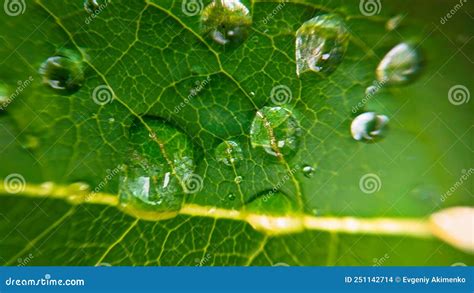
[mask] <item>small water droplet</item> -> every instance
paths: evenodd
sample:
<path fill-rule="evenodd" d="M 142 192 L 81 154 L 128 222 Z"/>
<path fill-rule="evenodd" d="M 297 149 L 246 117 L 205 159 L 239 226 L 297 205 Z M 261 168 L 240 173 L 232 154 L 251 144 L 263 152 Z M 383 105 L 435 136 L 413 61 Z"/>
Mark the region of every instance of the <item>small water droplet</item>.
<path fill-rule="evenodd" d="M 108 121 L 110 123 L 114 123 L 115 121 L 115 119 L 113 118 L 109 118 Z"/>
<path fill-rule="evenodd" d="M 348 45 L 349 35 L 345 23 L 339 16 L 332 14 L 323 14 L 315 17 L 304 23 L 296 32 L 296 55 L 297 75 L 299 76 L 306 72 L 315 72 L 327 75 L 335 71 L 338 66 L 342 61 Z"/>
<path fill-rule="evenodd" d="M 232 166 L 234 165 L 243 159 L 243 153 L 241 148 L 237 142 L 228 140 L 230 141 L 224 141 L 216 147 L 215 154 L 218 161 L 223 163 L 228 166 Z"/>
<path fill-rule="evenodd" d="M 8 89 L 6 85 L 0 82 L 0 110 L 2 110 L 4 106 L 6 106 L 9 104 L 10 100 L 9 93 Z"/>
<path fill-rule="evenodd" d="M 381 136 L 385 127 L 389 120 L 388 116 L 382 115 L 378 115 L 373 112 L 367 112 L 357 116 L 352 122 L 351 127 L 351 131 L 352 137 L 356 140 L 361 140 L 363 139 L 368 140 L 372 140 L 376 138 Z"/>
<path fill-rule="evenodd" d="M 39 138 L 35 136 L 31 135 L 26 135 L 22 137 L 21 137 L 20 141 L 23 148 L 32 150 L 38 148 L 40 144 Z"/>
<path fill-rule="evenodd" d="M 388 85 L 399 85 L 407 83 L 413 80 L 420 69 L 421 65 L 421 58 L 417 50 L 412 45 L 405 43 L 400 43 L 389 51 L 380 62 L 376 70 L 376 75 L 378 80 L 387 84 Z"/>
<path fill-rule="evenodd" d="M 195 166 L 193 162 L 194 153 L 191 141 L 184 133 L 162 121 L 148 117 L 144 117 L 145 122 L 152 131 L 154 139 L 149 139 L 150 133 L 138 120 L 130 129 L 130 147 L 128 159 L 122 171 L 119 186 L 120 205 L 122 210 L 136 217 L 147 220 L 158 220 L 170 218 L 176 216 L 184 200 L 184 178 L 188 178 L 193 172 Z M 157 140 L 163 143 L 166 158 L 163 154 Z"/>
<path fill-rule="evenodd" d="M 243 178 L 242 176 L 237 176 L 234 178 L 234 181 L 236 184 L 240 184 L 242 182 Z"/>
<path fill-rule="evenodd" d="M 238 44 L 244 41 L 248 35 L 248 29 L 252 22 L 252 20 L 247 7 L 238 0 L 215 0 L 203 9 L 201 20 L 203 29 L 203 31 L 207 34 L 217 43 L 221 45 L 234 44 Z"/>
<path fill-rule="evenodd" d="M 385 25 L 387 31 L 391 31 L 399 27 L 400 24 L 404 17 L 405 16 L 400 14 L 391 18 L 387 21 L 386 26 Z"/>
<path fill-rule="evenodd" d="M 374 95 L 377 91 L 377 87 L 373 85 L 369 86 L 368 86 L 365 91 L 365 93 L 367 96 Z"/>
<path fill-rule="evenodd" d="M 318 216 L 320 213 L 318 209 L 312 209 L 312 211 L 311 211 L 314 216 Z"/>
<path fill-rule="evenodd" d="M 314 169 L 313 167 L 309 165 L 305 165 L 304 167 L 303 165 L 302 171 L 305 177 L 309 178 L 313 177 L 314 173 Z"/>
<path fill-rule="evenodd" d="M 257 112 L 252 123 L 250 132 L 251 144 L 253 148 L 261 147 L 269 154 L 273 156 L 290 156 L 297 150 L 299 143 L 299 138 L 301 131 L 298 121 L 290 110 L 282 107 L 265 107 Z"/>
<path fill-rule="evenodd" d="M 228 197 L 228 199 L 232 201 L 235 200 L 236 197 L 235 194 L 231 193 L 229 193 L 227 197 Z"/>
<path fill-rule="evenodd" d="M 90 14 L 97 14 L 108 4 L 108 0 L 84 0 L 84 9 Z"/>
<path fill-rule="evenodd" d="M 59 93 L 64 94 L 71 94 L 77 91 L 82 87 L 84 80 L 84 76 L 82 68 L 82 64 L 77 57 L 73 57 L 72 53 L 69 57 L 61 55 L 50 57 L 42 63 L 39 72 L 42 76 L 43 82 Z"/>

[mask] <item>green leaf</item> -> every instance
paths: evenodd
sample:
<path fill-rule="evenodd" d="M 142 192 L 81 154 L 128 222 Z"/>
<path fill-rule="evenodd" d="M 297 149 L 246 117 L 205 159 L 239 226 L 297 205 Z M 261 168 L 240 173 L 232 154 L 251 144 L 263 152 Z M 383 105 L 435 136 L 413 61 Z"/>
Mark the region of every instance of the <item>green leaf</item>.
<path fill-rule="evenodd" d="M 250 10 L 252 20 L 247 39 L 239 45 L 222 47 L 202 32 L 199 15 L 189 15 L 180 1 L 100 1 L 93 14 L 86 12 L 81 1 L 26 1 L 25 12 L 14 17 L 3 13 L 0 19 L 0 86 L 12 97 L 0 114 L 1 178 L 5 178 L 0 197 L 0 263 L 6 265 L 249 265 L 448 265 L 456 263 L 474 264 L 473 256 L 429 235 L 426 218 L 435 212 L 451 206 L 473 206 L 472 187 L 472 102 L 455 105 L 448 100 L 448 91 L 456 84 L 472 90 L 472 28 L 468 14 L 461 10 L 443 26 L 438 22 L 452 7 L 446 4 L 427 7 L 423 1 L 407 4 L 385 0 L 378 16 L 363 16 L 357 3 L 342 1 L 242 1 Z M 160 135 L 150 138 L 143 134 L 156 127 L 147 124 L 145 117 L 155 117 L 192 141 L 194 174 L 202 178 L 198 191 L 179 193 L 185 200 L 178 215 L 172 219 L 151 221 L 130 216 L 118 208 L 120 167 L 130 159 L 130 149 L 136 142 L 130 132 L 134 125 L 141 127 L 143 144 L 165 142 L 161 147 L 163 157 L 155 158 L 161 165 L 171 149 L 183 154 L 189 146 Z M 370 110 L 390 117 L 389 129 L 384 138 L 373 143 L 358 142 L 351 138 L 350 123 L 355 116 L 352 111 L 365 98 L 365 89 L 373 83 L 378 62 L 393 46 L 406 41 L 417 43 L 425 64 L 416 82 L 398 87 L 384 87 L 359 110 Z M 309 72 L 297 78 L 295 56 L 295 33 L 304 22 L 321 13 L 338 13 L 345 22 L 350 35 L 347 51 L 334 72 L 325 77 Z M 285 107 L 293 116 L 278 117 L 277 135 L 294 134 L 286 123 L 295 119 L 300 127 L 295 151 L 275 156 L 267 152 L 274 147 L 261 130 L 254 144 L 251 139 L 252 122 L 259 109 L 275 106 L 275 88 L 286 90 Z M 76 74 L 84 74 L 79 91 L 71 92 L 54 91 L 43 82 L 39 69 L 48 57 L 72 54 Z M 214 151 L 224 141 L 234 141 L 241 147 L 242 159 L 227 165 Z M 369 175 L 378 182 L 374 193 L 369 194 L 359 183 Z M 387 32 L 386 25 L 390 18 L 400 14 L 404 17 L 396 29 Z M 400 228 L 400 232 L 389 231 L 386 220 Z M 313 176 L 305 176 L 304 166 L 314 167 Z M 176 177 L 182 186 L 185 178 Z"/>

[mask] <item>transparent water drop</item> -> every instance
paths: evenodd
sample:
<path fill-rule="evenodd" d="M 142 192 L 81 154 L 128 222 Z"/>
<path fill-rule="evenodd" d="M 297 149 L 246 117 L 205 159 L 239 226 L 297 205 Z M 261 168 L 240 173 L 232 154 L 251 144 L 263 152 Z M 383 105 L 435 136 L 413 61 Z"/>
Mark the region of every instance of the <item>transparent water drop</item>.
<path fill-rule="evenodd" d="M 84 10 L 90 14 L 97 14 L 101 12 L 107 5 L 108 4 L 108 0 L 84 0 Z"/>
<path fill-rule="evenodd" d="M 387 31 L 391 31 L 397 28 L 398 28 L 404 17 L 404 15 L 400 14 L 391 18 L 387 21 L 385 26 Z"/>
<path fill-rule="evenodd" d="M 111 117 L 113 118 L 109 118 L 108 121 L 108 122 L 112 124 L 113 123 L 115 122 L 115 118 Z"/>
<path fill-rule="evenodd" d="M 259 110 L 253 120 L 250 131 L 251 144 L 253 148 L 262 148 L 267 153 L 273 156 L 289 156 L 295 153 L 299 145 L 299 138 L 301 134 L 301 129 L 298 121 L 291 111 L 285 108 L 277 106 L 278 107 L 265 107 Z"/>
<path fill-rule="evenodd" d="M 398 85 L 405 84 L 411 81 L 415 78 L 421 67 L 421 58 L 416 48 L 407 43 L 400 43 L 389 51 L 380 62 L 376 70 L 377 81 L 378 80 L 388 85 Z"/>
<path fill-rule="evenodd" d="M 176 216 L 182 205 L 186 188 L 185 183 L 186 178 L 190 178 L 195 167 L 193 159 L 195 153 L 189 137 L 179 130 L 162 121 L 148 117 L 144 117 L 145 123 L 151 128 L 153 135 L 138 121 L 130 128 L 129 151 L 128 159 L 123 169 L 120 177 L 119 190 L 120 207 L 124 211 L 136 217 L 147 220 L 158 220 L 170 218 Z M 161 142 L 164 149 L 164 155 L 157 140 Z"/>
<path fill-rule="evenodd" d="M 221 45 L 236 44 L 242 43 L 248 37 L 248 29 L 252 23 L 252 19 L 249 13 L 249 9 L 238 0 L 215 0 L 203 9 L 201 19 L 202 26 L 204 33 L 208 34 L 215 42 Z"/>
<path fill-rule="evenodd" d="M 97 10 L 99 9 L 99 5 L 98 0 L 84 0 L 84 8 L 88 13 L 92 14 Z"/>
<path fill-rule="evenodd" d="M 38 137 L 31 135 L 27 134 L 27 135 L 21 137 L 20 139 L 21 145 L 23 148 L 32 150 L 38 148 L 40 144 L 40 141 Z"/>
<path fill-rule="evenodd" d="M 365 95 L 367 96 L 374 95 L 377 91 L 377 87 L 373 85 L 369 86 L 368 86 L 365 91 Z"/>
<path fill-rule="evenodd" d="M 224 141 L 216 147 L 215 154 L 218 161 L 223 163 L 228 166 L 232 166 L 236 164 L 243 159 L 243 154 L 242 150 L 240 146 L 237 142 L 228 140 L 230 141 Z"/>
<path fill-rule="evenodd" d="M 231 193 L 229 193 L 227 197 L 228 199 L 232 201 L 235 200 L 236 197 L 235 194 Z"/>
<path fill-rule="evenodd" d="M 242 182 L 243 178 L 242 176 L 237 176 L 234 178 L 234 181 L 236 184 L 240 184 Z"/>
<path fill-rule="evenodd" d="M 39 72 L 42 76 L 43 82 L 48 85 L 54 90 L 62 94 L 71 94 L 77 91 L 82 87 L 84 80 L 84 75 L 82 67 L 82 62 L 78 61 L 78 58 L 70 54 L 70 56 L 65 56 L 61 55 L 50 57 L 45 61 L 44 61 L 40 67 Z"/>
<path fill-rule="evenodd" d="M 382 115 L 378 115 L 373 112 L 367 112 L 359 115 L 352 121 L 351 127 L 351 131 L 352 137 L 356 140 L 361 140 L 363 139 L 368 140 L 372 140 L 382 135 L 385 127 L 389 120 L 388 116 Z"/>
<path fill-rule="evenodd" d="M 259 194 L 250 202 L 246 204 L 244 209 L 245 211 L 246 219 L 254 229 L 270 235 L 274 235 L 292 233 L 298 232 L 304 229 L 303 222 L 303 218 L 299 216 L 300 212 L 294 200 L 288 196 L 278 191 L 270 190 Z"/>
<path fill-rule="evenodd" d="M 342 61 L 349 42 L 349 33 L 343 20 L 339 16 L 332 14 L 323 14 L 315 17 L 304 23 L 296 32 L 296 63 L 297 67 L 296 71 L 298 76 L 306 72 L 316 72 L 324 75 L 328 75 L 336 70 L 339 65 Z"/>
<path fill-rule="evenodd" d="M 313 177 L 314 173 L 314 169 L 313 167 L 309 165 L 305 165 L 304 167 L 303 165 L 302 171 L 305 177 L 309 178 Z"/>
<path fill-rule="evenodd" d="M 0 110 L 4 110 L 4 108 L 6 108 L 11 101 L 10 100 L 10 96 L 9 91 L 7 86 L 1 82 L 0 83 Z"/>

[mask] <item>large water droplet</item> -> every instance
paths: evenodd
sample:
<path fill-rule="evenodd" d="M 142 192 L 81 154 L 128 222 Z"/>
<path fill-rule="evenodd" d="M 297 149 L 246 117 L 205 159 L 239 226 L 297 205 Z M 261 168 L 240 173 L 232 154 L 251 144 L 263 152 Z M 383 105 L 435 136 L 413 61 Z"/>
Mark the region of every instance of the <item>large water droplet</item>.
<path fill-rule="evenodd" d="M 228 166 L 232 166 L 234 165 L 243 159 L 243 153 L 241 148 L 237 142 L 228 140 L 230 141 L 224 141 L 220 144 L 217 147 L 215 151 L 216 157 L 218 161 L 223 163 Z"/>
<path fill-rule="evenodd" d="M 81 62 L 77 58 L 72 55 L 70 57 L 60 55 L 56 56 L 50 57 L 45 61 L 43 62 L 38 72 L 42 75 L 43 82 L 55 90 L 62 94 L 71 94 L 77 91 L 82 87 L 84 80 L 84 75 Z"/>
<path fill-rule="evenodd" d="M 267 153 L 277 157 L 282 156 L 290 156 L 297 150 L 299 143 L 299 138 L 301 131 L 298 121 L 290 110 L 282 107 L 265 107 L 256 112 L 256 115 L 252 123 L 250 132 L 251 140 L 251 144 L 254 148 L 259 147 L 263 148 Z"/>
<path fill-rule="evenodd" d="M 343 21 L 339 16 L 332 14 L 325 14 L 314 17 L 310 20 L 305 22 L 296 32 L 296 58 L 297 72 L 298 76 L 305 72 L 315 72 L 327 75 L 335 71 L 339 64 L 341 63 L 347 47 L 349 39 L 349 34 Z"/>
<path fill-rule="evenodd" d="M 271 235 L 292 233 L 301 231 L 304 227 L 303 222 L 303 217 L 299 215 L 299 211 L 296 203 L 290 198 L 284 194 L 278 191 L 270 190 L 260 194 L 252 201 L 245 205 L 246 220 L 251 224 L 254 229 L 265 233 Z"/>
<path fill-rule="evenodd" d="M 419 71 L 421 66 L 421 58 L 417 50 L 412 45 L 405 43 L 400 43 L 389 51 L 380 62 L 376 70 L 376 75 L 378 80 L 387 84 L 388 85 L 398 85 L 407 83 L 413 80 L 416 75 Z"/>
<path fill-rule="evenodd" d="M 368 140 L 372 140 L 382 135 L 385 127 L 389 120 L 388 116 L 382 115 L 378 115 L 373 112 L 367 112 L 357 116 L 352 122 L 351 127 L 351 131 L 352 137 L 356 140 L 361 140 L 363 139 Z"/>
<path fill-rule="evenodd" d="M 314 169 L 313 167 L 309 165 L 305 165 L 304 167 L 303 165 L 302 171 L 305 177 L 309 178 L 313 177 L 314 173 Z"/>
<path fill-rule="evenodd" d="M 202 23 L 203 31 L 211 37 L 216 42 L 221 45 L 234 44 L 238 44 L 244 41 L 247 37 L 248 33 L 248 29 L 252 22 L 251 16 L 249 14 L 249 9 L 238 0 L 216 0 L 204 8 L 201 19 Z"/>
<path fill-rule="evenodd" d="M 130 129 L 130 154 L 120 179 L 119 193 L 121 208 L 126 212 L 140 218 L 150 220 L 159 220 L 176 216 L 184 200 L 184 186 L 186 178 L 190 177 L 194 170 L 193 149 L 190 139 L 182 132 L 162 121 L 146 117 L 145 122 L 152 130 L 152 136 L 142 124 L 138 123 Z"/>

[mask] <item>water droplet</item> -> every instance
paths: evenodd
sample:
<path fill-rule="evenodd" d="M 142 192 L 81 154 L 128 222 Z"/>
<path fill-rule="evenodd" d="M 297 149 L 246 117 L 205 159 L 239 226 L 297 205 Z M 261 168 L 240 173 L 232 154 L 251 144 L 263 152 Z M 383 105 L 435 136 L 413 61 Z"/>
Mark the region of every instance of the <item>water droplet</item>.
<path fill-rule="evenodd" d="M 407 83 L 413 80 L 416 75 L 419 71 L 421 66 L 421 59 L 419 53 L 412 45 L 405 43 L 400 43 L 389 51 L 380 62 L 376 70 L 376 75 L 378 80 L 387 84 L 388 85 L 398 85 Z"/>
<path fill-rule="evenodd" d="M 223 163 L 228 166 L 232 166 L 234 165 L 243 159 L 243 155 L 242 150 L 238 143 L 234 141 L 223 141 L 222 143 L 218 145 L 215 151 L 215 154 L 218 161 Z"/>
<path fill-rule="evenodd" d="M 309 165 L 305 165 L 304 167 L 303 165 L 302 171 L 305 177 L 309 178 L 313 177 L 314 173 L 314 169 L 313 167 Z"/>
<path fill-rule="evenodd" d="M 296 58 L 297 72 L 298 76 L 306 72 L 316 72 L 325 75 L 327 75 L 335 71 L 338 66 L 342 61 L 348 45 L 349 35 L 345 23 L 339 16 L 332 14 L 323 14 L 315 17 L 304 23 L 296 32 Z"/>
<path fill-rule="evenodd" d="M 97 0 L 85 0 L 84 3 L 84 8 L 88 13 L 93 14 L 95 10 L 97 10 L 99 8 L 99 4 L 98 4 Z"/>
<path fill-rule="evenodd" d="M 82 68 L 82 64 L 77 57 L 74 57 L 71 53 L 70 57 L 60 55 L 51 57 L 44 61 L 39 70 L 39 72 L 42 76 L 44 83 L 48 85 L 53 89 L 62 94 L 71 94 L 77 91 L 82 87 L 84 80 L 84 76 Z"/>
<path fill-rule="evenodd" d="M 0 82 L 0 110 L 2 110 L 4 106 L 6 106 L 8 105 L 10 101 L 9 92 L 7 86 Z"/>
<path fill-rule="evenodd" d="M 257 197 L 245 206 L 245 214 L 246 219 L 254 229 L 270 235 L 274 235 L 301 232 L 304 228 L 303 221 L 303 217 L 299 216 L 299 212 L 296 203 L 290 198 L 284 194 L 278 191 L 270 190 L 257 195 Z"/>
<path fill-rule="evenodd" d="M 391 31 L 397 28 L 400 24 L 404 17 L 405 16 L 400 14 L 391 18 L 387 21 L 386 26 L 385 25 L 387 31 Z"/>
<path fill-rule="evenodd" d="M 377 91 L 377 87 L 373 85 L 369 86 L 368 86 L 365 91 L 365 93 L 367 96 L 374 95 Z"/>
<path fill-rule="evenodd" d="M 290 110 L 282 107 L 265 107 L 257 112 L 252 123 L 250 133 L 251 143 L 254 148 L 259 147 L 263 148 L 267 153 L 277 157 L 282 155 L 286 156 L 290 156 L 297 150 L 299 142 L 299 138 L 301 131 L 298 121 Z"/>
<path fill-rule="evenodd" d="M 211 37 L 215 42 L 222 45 L 233 44 L 238 44 L 244 41 L 247 37 L 248 33 L 248 29 L 252 22 L 251 16 L 249 14 L 249 9 L 238 0 L 216 0 L 204 8 L 201 19 L 202 23 L 203 31 Z"/>
<path fill-rule="evenodd" d="M 372 140 L 382 135 L 384 129 L 389 120 L 388 116 L 382 115 L 378 115 L 373 112 L 367 112 L 357 116 L 352 122 L 351 126 L 351 130 L 352 136 L 355 140 L 361 140 L 363 139 L 368 140 Z"/>
<path fill-rule="evenodd" d="M 38 148 L 40 144 L 39 138 L 35 136 L 31 135 L 27 134 L 29 135 L 22 136 L 20 140 L 23 148 L 32 150 Z"/>
<path fill-rule="evenodd" d="M 113 118 L 109 118 L 108 121 L 110 123 L 114 123 L 115 121 L 115 119 Z"/>
<path fill-rule="evenodd" d="M 138 122 L 130 128 L 130 153 L 120 178 L 119 195 L 121 208 L 126 212 L 134 216 L 147 220 L 158 220 L 170 218 L 176 216 L 184 200 L 184 179 L 192 175 L 195 166 L 193 160 L 194 154 L 192 144 L 188 136 L 175 128 L 162 121 L 148 117 L 144 117 L 145 122 L 155 135 L 150 136 L 150 131 Z M 162 153 L 162 146 L 165 154 Z"/>
<path fill-rule="evenodd" d="M 228 199 L 232 201 L 235 200 L 236 197 L 235 194 L 231 193 L 229 193 L 227 197 L 228 197 Z"/>
<path fill-rule="evenodd" d="M 242 176 L 237 176 L 234 178 L 234 181 L 236 184 L 240 184 L 242 182 L 243 178 Z"/>

